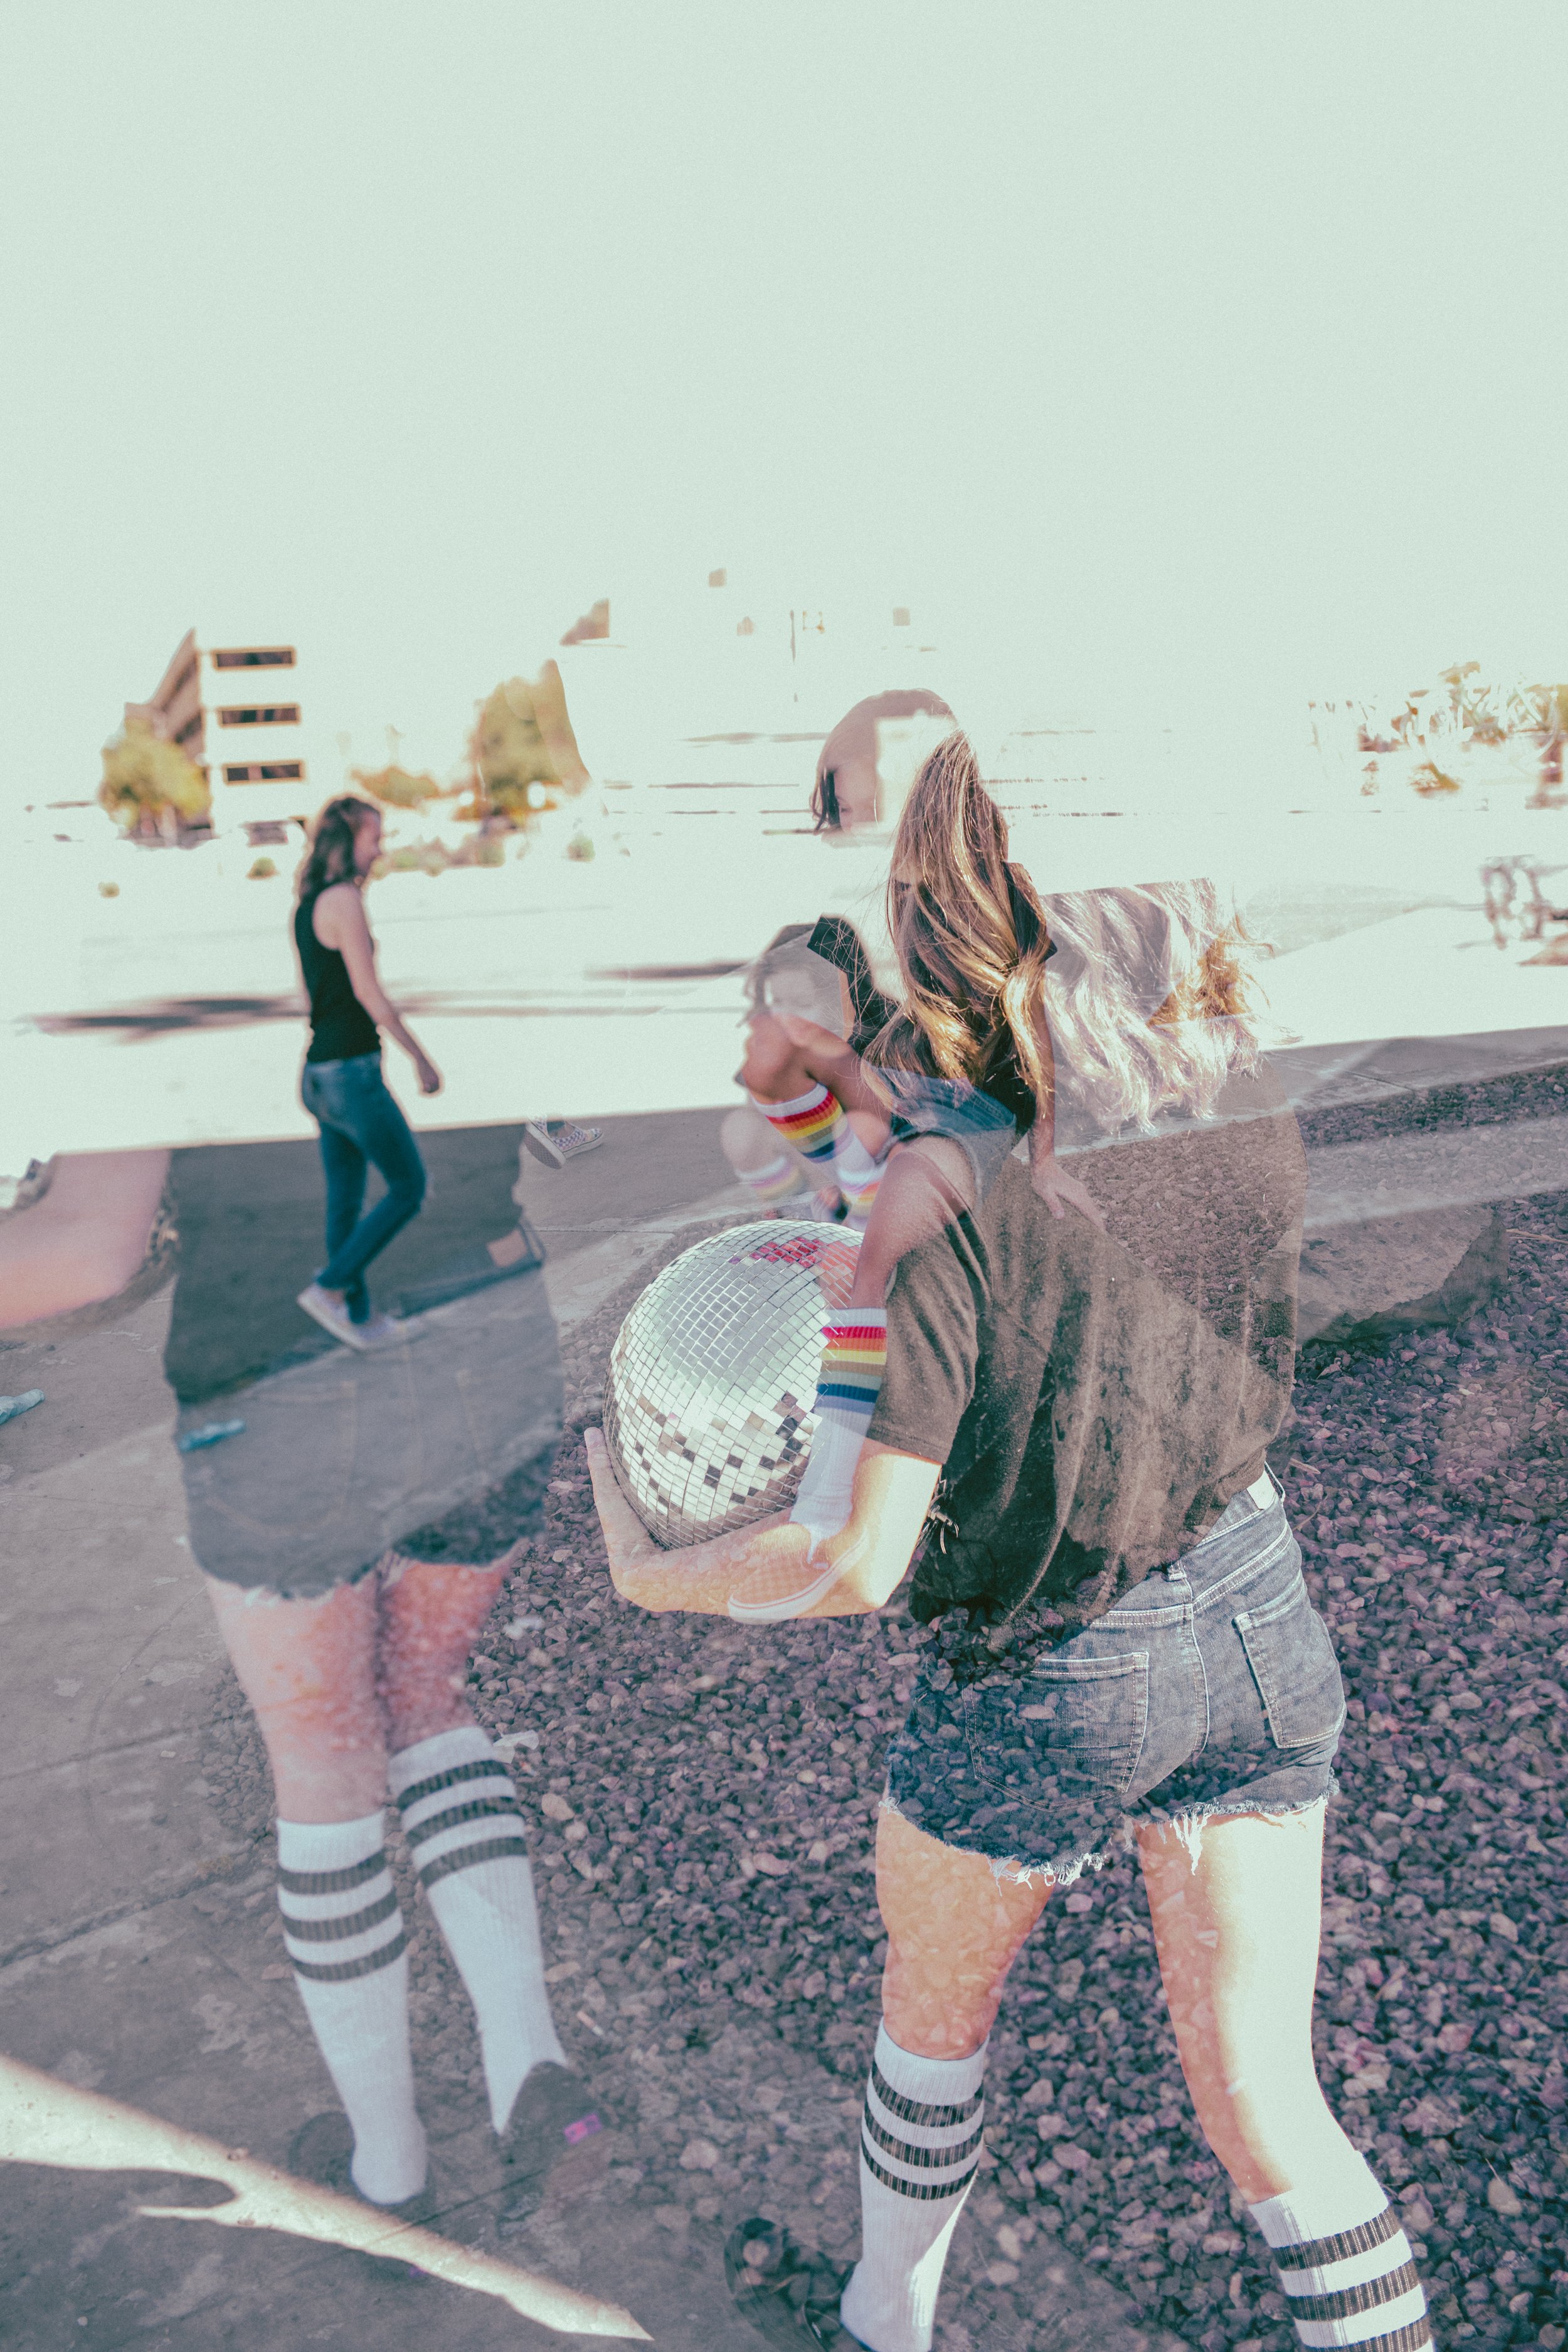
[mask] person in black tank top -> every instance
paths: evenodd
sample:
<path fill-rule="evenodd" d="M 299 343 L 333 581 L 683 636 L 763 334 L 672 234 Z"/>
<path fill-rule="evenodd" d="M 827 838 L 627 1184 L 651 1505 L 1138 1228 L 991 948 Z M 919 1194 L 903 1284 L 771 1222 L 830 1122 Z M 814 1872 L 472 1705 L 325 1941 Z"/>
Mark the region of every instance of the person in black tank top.
<path fill-rule="evenodd" d="M 293 935 L 309 1003 L 311 1034 L 301 1083 L 301 1099 L 319 1127 L 326 1188 L 326 1263 L 298 1300 L 304 1311 L 342 1342 L 360 1350 L 406 1340 L 417 1328 L 372 1313 L 366 1274 L 371 1262 L 419 1212 L 426 1193 L 426 1172 L 416 1140 L 381 1073 L 380 1032 L 384 1029 L 414 1061 L 423 1094 L 438 1092 L 442 1077 L 384 994 L 375 971 L 374 949 L 360 893 L 380 846 L 381 817 L 372 803 L 348 795 L 328 803 L 314 824 L 293 921 Z M 362 1214 L 368 1171 L 373 1164 L 384 1177 L 387 1191 L 370 1212 Z"/>

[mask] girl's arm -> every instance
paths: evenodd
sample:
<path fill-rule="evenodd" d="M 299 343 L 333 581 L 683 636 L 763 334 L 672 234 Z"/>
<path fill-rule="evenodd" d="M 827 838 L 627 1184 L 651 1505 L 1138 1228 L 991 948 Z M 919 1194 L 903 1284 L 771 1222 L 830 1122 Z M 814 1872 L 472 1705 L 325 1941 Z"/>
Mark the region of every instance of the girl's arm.
<path fill-rule="evenodd" d="M 342 953 L 356 998 L 377 1024 L 405 1051 L 415 1064 L 423 1094 L 433 1095 L 440 1091 L 442 1081 L 439 1072 L 409 1031 L 382 989 L 376 969 L 374 944 L 357 888 L 342 883 L 321 892 L 311 916 L 322 944 Z M 327 919 L 323 928 L 317 919 L 323 912 Z"/>
<path fill-rule="evenodd" d="M 22 1325 L 115 1297 L 132 1279 L 145 1257 L 170 1162 L 167 1150 L 62 1155 L 52 1162 L 49 1187 L 32 1205 L 0 1221 L 0 1328 Z"/>
<path fill-rule="evenodd" d="M 584 1433 L 590 1471 L 614 1586 L 623 1599 L 651 1612 L 727 1614 L 731 1599 L 758 1580 L 784 1578 L 802 1588 L 815 1580 L 805 1565 L 811 1546 L 808 1531 L 779 1516 L 691 1547 L 661 1549 L 638 1518 L 616 1479 L 601 1431 L 590 1430 Z M 868 1440 L 857 1471 L 852 1517 L 838 1535 L 827 1540 L 818 1556 L 841 1564 L 839 1578 L 805 1615 L 816 1617 L 872 1612 L 883 1607 L 908 1571 L 939 1476 L 939 1466 Z"/>

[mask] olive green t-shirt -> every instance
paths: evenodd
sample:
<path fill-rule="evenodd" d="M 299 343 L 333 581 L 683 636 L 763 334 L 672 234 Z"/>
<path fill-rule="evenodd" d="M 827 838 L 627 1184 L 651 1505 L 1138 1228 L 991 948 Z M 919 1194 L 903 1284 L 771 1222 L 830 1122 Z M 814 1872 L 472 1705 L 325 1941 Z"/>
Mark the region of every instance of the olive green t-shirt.
<path fill-rule="evenodd" d="M 992 1625 L 1030 1611 L 1070 1631 L 1105 1612 L 1121 1594 L 1199 1541 L 1232 1497 L 1260 1475 L 1266 1448 L 1284 1423 L 1291 1384 L 1306 1160 L 1295 1118 L 1265 1064 L 1254 1076 L 1231 1078 L 1212 1118 L 1075 1153 L 1068 1164 L 1106 1215 L 1104 1232 L 1075 1208 L 1058 1219 L 1034 1192 L 1027 1168 L 1012 1159 L 981 1205 L 902 1259 L 889 1301 L 887 1371 L 868 1434 L 892 1448 L 945 1465 L 910 1596 L 914 1614 L 928 1621 L 957 1607 Z"/>

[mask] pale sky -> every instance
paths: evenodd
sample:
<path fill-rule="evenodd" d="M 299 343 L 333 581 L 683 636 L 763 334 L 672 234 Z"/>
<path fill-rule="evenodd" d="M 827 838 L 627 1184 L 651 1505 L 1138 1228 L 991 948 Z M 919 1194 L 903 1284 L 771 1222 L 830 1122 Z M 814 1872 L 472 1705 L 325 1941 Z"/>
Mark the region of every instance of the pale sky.
<path fill-rule="evenodd" d="M 149 693 L 184 628 L 216 609 L 295 637 L 357 759 L 380 760 L 390 722 L 415 762 L 450 767 L 479 695 L 539 657 L 595 594 L 643 608 L 727 563 L 783 602 L 836 593 L 908 603 L 945 644 L 996 635 L 1015 648 L 1022 698 L 1293 708 L 1291 700 L 1475 655 L 1492 668 L 1568 675 L 1568 469 L 1558 448 L 1567 218 L 1561 114 L 1568 28 L 1561 0 L 1520 5 L 527 5 L 527 0 L 289 0 L 217 9 L 204 0 L 33 0 L 1 23 L 5 595 L 0 804 L 91 792 L 123 699 Z"/>

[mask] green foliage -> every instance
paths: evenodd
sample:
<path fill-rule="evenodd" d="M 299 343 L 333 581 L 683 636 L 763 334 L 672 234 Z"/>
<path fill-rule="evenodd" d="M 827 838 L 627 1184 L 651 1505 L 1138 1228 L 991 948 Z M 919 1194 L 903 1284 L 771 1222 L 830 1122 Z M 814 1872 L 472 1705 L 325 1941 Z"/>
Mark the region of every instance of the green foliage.
<path fill-rule="evenodd" d="M 277 876 L 279 870 L 274 859 L 263 854 L 256 858 L 247 870 L 247 878 L 271 878 Z"/>
<path fill-rule="evenodd" d="M 356 769 L 352 772 L 353 781 L 359 789 L 382 805 L 402 809 L 419 809 L 428 802 L 440 796 L 442 787 L 427 773 L 408 772 L 393 763 L 380 771 L 367 772 Z"/>
<path fill-rule="evenodd" d="M 465 843 L 454 852 L 437 838 L 397 846 L 378 860 L 372 873 L 378 876 L 384 872 L 422 872 L 434 877 L 452 867 L 473 866 L 496 867 L 505 864 L 504 842 L 493 835 L 484 835 Z"/>
<path fill-rule="evenodd" d="M 531 784 L 546 787 L 546 805 L 563 787 L 534 708 L 532 690 L 526 680 L 515 677 L 493 690 L 481 708 L 467 746 L 473 776 L 473 812 L 499 811 L 521 824 L 540 802 L 528 792 Z"/>
<path fill-rule="evenodd" d="M 210 813 L 210 798 L 203 775 L 177 744 L 158 739 L 143 722 L 132 722 L 103 753 L 103 777 L 97 794 L 100 804 L 129 828 L 144 816 L 158 817 L 170 809 L 183 821 L 203 817 Z"/>

